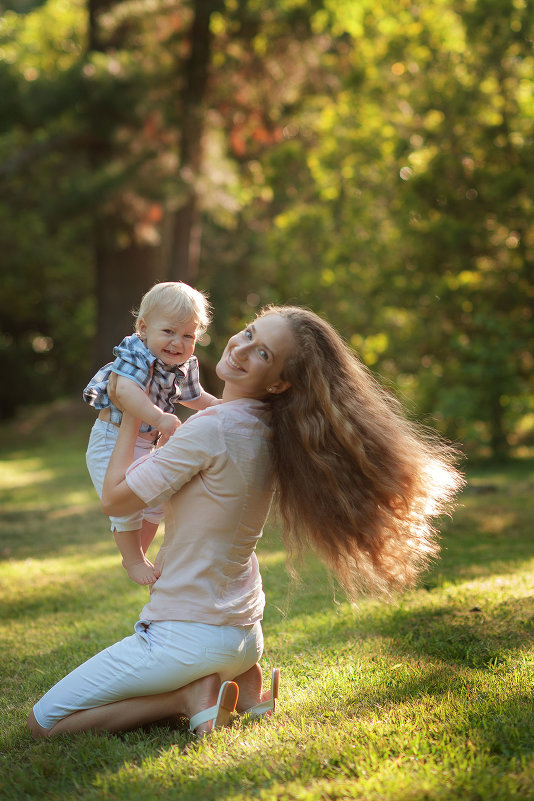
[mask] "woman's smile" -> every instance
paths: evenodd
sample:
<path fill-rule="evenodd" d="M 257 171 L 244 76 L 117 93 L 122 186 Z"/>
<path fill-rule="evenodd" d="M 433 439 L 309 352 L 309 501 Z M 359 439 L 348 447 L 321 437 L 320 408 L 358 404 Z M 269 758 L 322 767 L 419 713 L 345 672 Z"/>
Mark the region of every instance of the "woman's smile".
<path fill-rule="evenodd" d="M 245 372 L 244 368 L 235 361 L 230 352 L 227 356 L 227 361 L 231 367 L 235 369 L 240 371 Z"/>

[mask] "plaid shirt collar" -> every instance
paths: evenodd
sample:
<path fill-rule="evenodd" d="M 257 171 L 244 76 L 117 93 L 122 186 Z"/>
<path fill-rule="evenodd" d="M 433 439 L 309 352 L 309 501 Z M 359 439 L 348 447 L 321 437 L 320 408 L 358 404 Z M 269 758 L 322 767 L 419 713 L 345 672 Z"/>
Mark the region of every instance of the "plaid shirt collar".
<path fill-rule="evenodd" d="M 172 373 L 177 376 L 181 377 L 185 376 L 186 372 L 183 368 L 183 365 L 172 366 L 164 364 L 159 358 L 155 358 L 153 363 L 154 369 L 161 373 Z"/>

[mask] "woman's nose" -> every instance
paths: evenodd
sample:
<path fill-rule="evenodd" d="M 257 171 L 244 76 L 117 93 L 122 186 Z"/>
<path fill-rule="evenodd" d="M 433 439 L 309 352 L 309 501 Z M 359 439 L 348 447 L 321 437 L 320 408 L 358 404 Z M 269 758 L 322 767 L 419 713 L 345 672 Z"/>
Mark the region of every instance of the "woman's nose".
<path fill-rule="evenodd" d="M 250 347 L 250 342 L 246 341 L 238 341 L 235 347 L 234 346 L 234 351 L 236 351 L 238 355 L 243 356 L 245 356 L 248 351 Z"/>
<path fill-rule="evenodd" d="M 240 340 L 236 345 L 234 349 L 235 350 L 239 353 L 245 354 L 249 349 L 250 347 L 250 342 Z"/>

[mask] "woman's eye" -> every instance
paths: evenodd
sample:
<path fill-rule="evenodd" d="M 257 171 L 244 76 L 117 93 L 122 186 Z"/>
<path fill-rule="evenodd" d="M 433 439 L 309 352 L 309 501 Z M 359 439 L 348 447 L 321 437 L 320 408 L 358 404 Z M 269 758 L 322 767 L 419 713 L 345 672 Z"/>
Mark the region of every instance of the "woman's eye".
<path fill-rule="evenodd" d="M 252 333 L 249 329 L 245 329 L 244 334 L 245 337 L 250 340 L 251 338 L 252 340 Z"/>
<path fill-rule="evenodd" d="M 260 349 L 259 352 L 260 357 L 264 360 L 267 360 L 268 358 L 267 350 L 266 352 L 264 349 Z"/>

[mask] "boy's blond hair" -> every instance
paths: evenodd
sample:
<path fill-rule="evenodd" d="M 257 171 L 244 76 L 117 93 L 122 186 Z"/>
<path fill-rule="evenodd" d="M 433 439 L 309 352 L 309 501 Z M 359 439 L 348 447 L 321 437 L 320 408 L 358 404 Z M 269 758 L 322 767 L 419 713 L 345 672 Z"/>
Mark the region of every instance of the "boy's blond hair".
<path fill-rule="evenodd" d="M 206 296 L 201 292 L 182 282 L 162 282 L 154 285 L 143 297 L 138 311 L 134 312 L 135 318 L 135 331 L 139 335 L 139 319 L 147 320 L 156 309 L 165 311 L 177 316 L 179 320 L 184 322 L 191 319 L 196 322 L 199 336 L 205 332 L 211 321 L 211 308 Z"/>

